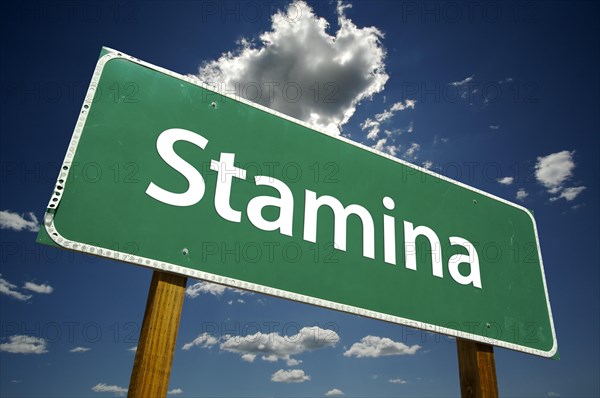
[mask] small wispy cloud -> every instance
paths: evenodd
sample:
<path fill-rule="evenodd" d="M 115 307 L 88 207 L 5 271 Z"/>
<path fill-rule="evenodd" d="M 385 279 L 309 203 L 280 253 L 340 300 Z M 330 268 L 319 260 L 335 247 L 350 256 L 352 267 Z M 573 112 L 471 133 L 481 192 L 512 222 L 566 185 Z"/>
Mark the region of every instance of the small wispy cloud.
<path fill-rule="evenodd" d="M 183 390 L 180 388 L 174 388 L 176 389 L 169 390 L 167 393 L 167 395 L 178 395 L 183 393 Z"/>
<path fill-rule="evenodd" d="M 529 196 L 528 192 L 523 188 L 519 188 L 516 194 L 516 199 L 522 201 Z"/>
<path fill-rule="evenodd" d="M 404 155 L 406 158 L 411 159 L 416 159 L 417 157 L 417 153 L 420 149 L 421 148 L 420 144 L 413 142 L 410 146 L 406 151 Z"/>
<path fill-rule="evenodd" d="M 398 145 L 389 145 L 387 144 L 388 140 L 388 138 L 380 138 L 375 145 L 371 146 L 374 149 L 388 154 L 392 156 L 396 156 L 400 150 L 400 146 Z"/>
<path fill-rule="evenodd" d="M 32 282 L 26 282 L 23 287 L 24 289 L 32 291 L 39 294 L 49 294 L 53 292 L 54 290 L 50 285 L 44 284 L 39 285 Z"/>
<path fill-rule="evenodd" d="M 381 124 L 391 119 L 397 112 L 415 108 L 416 100 L 407 99 L 403 102 L 401 101 L 395 103 L 389 108 L 381 113 L 376 114 L 373 119 L 367 118 L 360 126 L 363 131 L 367 131 L 367 139 L 374 140 L 378 138 L 381 128 Z M 396 130 L 399 134 L 403 131 L 412 132 L 415 124 L 411 122 L 406 130 Z M 390 130 L 385 130 L 388 136 L 392 135 L 394 131 Z"/>
<path fill-rule="evenodd" d="M 85 347 L 76 347 L 70 350 L 69 351 L 69 352 L 74 353 L 82 353 L 87 352 L 91 350 L 91 348 Z"/>
<path fill-rule="evenodd" d="M 195 298 L 203 294 L 207 294 L 215 296 L 222 296 L 226 292 L 230 291 L 242 295 L 252 295 L 252 293 L 246 291 L 228 287 L 221 285 L 208 282 L 202 281 L 189 286 L 186 288 L 185 295 L 189 298 Z"/>
<path fill-rule="evenodd" d="M 33 212 L 29 212 L 24 214 L 20 214 L 12 212 L 9 210 L 2 210 L 0 213 L 0 229 L 7 229 L 17 231 L 22 231 L 39 232 L 39 222 L 37 218 Z"/>
<path fill-rule="evenodd" d="M 398 378 L 394 379 L 392 379 L 388 380 L 389 383 L 396 384 L 407 384 L 408 382 L 408 381 Z"/>
<path fill-rule="evenodd" d="M 14 284 L 11 283 L 7 280 L 2 278 L 2 274 L 0 274 L 0 293 L 8 296 L 20 301 L 26 301 L 32 298 L 32 295 L 24 294 L 18 291 L 18 287 Z"/>
<path fill-rule="evenodd" d="M 575 199 L 579 194 L 583 192 L 586 188 L 585 186 L 581 186 L 577 187 L 574 187 L 564 188 L 560 194 L 559 196 L 550 198 L 550 201 L 556 201 L 563 198 L 567 201 L 571 201 Z"/>
<path fill-rule="evenodd" d="M 497 180 L 498 183 L 505 185 L 511 185 L 514 181 L 514 177 L 512 177 L 506 176 L 508 177 L 503 177 Z"/>
<path fill-rule="evenodd" d="M 474 79 L 475 75 L 474 74 L 470 76 L 465 78 L 462 80 L 449 83 L 452 86 L 458 87 L 460 86 L 464 86 L 464 85 L 469 83 L 470 82 Z"/>
<path fill-rule="evenodd" d="M 325 393 L 325 396 L 341 396 L 345 395 L 343 391 L 337 388 L 333 388 Z"/>
<path fill-rule="evenodd" d="M 115 385 L 108 385 L 104 383 L 98 383 L 98 384 L 92 387 L 91 390 L 95 392 L 105 393 L 104 392 L 112 393 L 118 396 L 121 396 L 128 392 L 128 389 L 126 388 Z"/>
<path fill-rule="evenodd" d="M 489 125 L 489 128 L 492 130 L 498 130 L 500 129 L 500 125 Z"/>
<path fill-rule="evenodd" d="M 449 138 L 445 137 L 440 137 L 437 135 L 435 135 L 433 139 L 433 145 L 437 145 L 441 143 L 447 143 L 449 140 Z"/>
<path fill-rule="evenodd" d="M 220 341 L 206 332 L 201 334 L 192 341 L 184 344 L 181 349 L 186 351 L 191 349 L 192 347 L 197 346 L 205 348 L 209 348 L 213 346 Z"/>

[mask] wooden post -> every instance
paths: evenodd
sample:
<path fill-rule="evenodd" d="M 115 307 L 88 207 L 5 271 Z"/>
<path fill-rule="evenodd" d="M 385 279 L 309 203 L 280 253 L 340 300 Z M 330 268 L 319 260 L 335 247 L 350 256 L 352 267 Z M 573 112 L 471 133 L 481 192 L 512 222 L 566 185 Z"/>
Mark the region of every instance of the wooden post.
<path fill-rule="evenodd" d="M 457 345 L 461 394 L 461 398 L 498 398 L 498 391 L 493 346 L 457 338 Z"/>
<path fill-rule="evenodd" d="M 187 280 L 185 277 L 154 270 L 149 292 L 141 331 L 136 353 L 128 391 L 128 398 L 166 397 L 169 383 L 170 374 Z"/>

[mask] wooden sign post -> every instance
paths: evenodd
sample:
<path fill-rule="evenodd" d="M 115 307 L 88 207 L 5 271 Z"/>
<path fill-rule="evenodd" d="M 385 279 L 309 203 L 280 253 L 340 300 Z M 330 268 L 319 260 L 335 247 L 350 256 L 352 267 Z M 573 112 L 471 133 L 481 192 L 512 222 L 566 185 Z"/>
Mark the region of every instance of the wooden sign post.
<path fill-rule="evenodd" d="M 181 313 L 187 281 L 186 277 L 154 270 L 149 292 L 142 326 L 128 391 L 128 398 L 166 397 L 168 389 L 171 366 L 174 354 Z"/>
<path fill-rule="evenodd" d="M 457 337 L 457 344 L 459 371 L 461 394 L 461 398 L 498 398 L 498 391 L 493 346 L 463 339 Z"/>

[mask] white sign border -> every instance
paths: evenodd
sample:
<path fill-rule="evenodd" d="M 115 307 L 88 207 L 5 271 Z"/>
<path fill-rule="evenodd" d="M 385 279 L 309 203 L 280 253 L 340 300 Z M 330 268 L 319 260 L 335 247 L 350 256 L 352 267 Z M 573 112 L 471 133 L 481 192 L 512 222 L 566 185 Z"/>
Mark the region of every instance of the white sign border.
<path fill-rule="evenodd" d="M 337 135 L 330 134 L 323 130 L 261 105 L 249 101 L 234 95 L 216 90 L 193 76 L 185 76 L 154 65 L 110 48 L 102 47 L 106 54 L 99 58 L 95 69 L 83 104 L 46 213 L 44 217 L 44 225 L 49 236 L 58 245 L 65 248 L 163 271 L 203 280 L 235 288 L 247 290 L 371 318 L 437 333 L 493 345 L 543 357 L 553 357 L 558 350 L 554 324 L 547 288 L 536 223 L 530 211 L 519 205 L 418 166 Z M 528 214 L 533 223 L 537 248 L 553 340 L 553 346 L 550 351 L 544 351 L 524 346 L 413 320 L 303 295 L 192 269 L 177 265 L 70 240 L 62 236 L 57 230 L 54 224 L 54 212 L 60 203 L 61 196 L 68 179 L 68 174 L 90 109 L 92 105 L 98 84 L 104 67 L 109 61 L 115 59 L 124 59 L 205 89 L 308 128 L 319 133 L 329 136 L 422 172 L 517 208 Z"/>

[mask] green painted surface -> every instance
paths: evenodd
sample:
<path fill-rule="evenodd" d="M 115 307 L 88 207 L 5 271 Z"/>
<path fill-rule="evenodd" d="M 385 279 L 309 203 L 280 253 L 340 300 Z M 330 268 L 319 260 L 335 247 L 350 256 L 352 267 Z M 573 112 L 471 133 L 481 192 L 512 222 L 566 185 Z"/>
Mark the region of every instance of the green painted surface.
<path fill-rule="evenodd" d="M 67 239 L 126 252 L 211 273 L 464 332 L 493 337 L 504 342 L 549 352 L 554 344 L 532 217 L 526 211 L 444 180 L 237 101 L 124 59 L 114 59 L 105 64 L 96 101 L 91 106 L 55 219 L 56 229 Z M 202 135 L 209 141 L 204 151 L 185 141 L 174 144 L 175 152 L 203 174 L 207 187 L 202 201 L 190 207 L 174 207 L 158 201 L 144 193 L 150 182 L 172 192 L 186 192 L 188 181 L 161 159 L 156 148 L 158 134 L 170 128 L 186 129 Z M 362 257 L 362 226 L 357 216 L 349 216 L 347 231 L 347 251 L 333 250 L 333 213 L 324 207 L 318 213 L 317 244 L 303 240 L 305 189 L 337 198 L 344 206 L 357 203 L 370 211 L 375 225 L 375 259 Z M 258 195 L 279 196 L 274 188 L 255 185 L 253 175 L 270 175 L 286 183 L 294 195 L 293 237 L 260 230 L 248 221 L 246 209 L 249 200 Z M 231 196 L 231 208 L 242 211 L 241 223 L 227 222 L 216 213 L 213 201 L 217 174 L 209 168 L 211 158 L 218 160 L 221 152 L 235 153 L 236 165 L 249 171 L 245 181 L 234 179 Z M 404 267 L 403 220 L 431 228 L 441 240 L 444 278 L 434 277 L 427 245 L 419 248 L 416 272 Z M 479 254 L 482 288 L 456 283 L 448 273 L 448 258 L 464 249 L 449 245 L 449 236 L 458 236 L 473 242 Z M 390 265 L 383 261 L 383 214 L 396 217 L 397 265 Z M 396 208 L 390 212 L 381 205 L 383 196 L 394 198 Z M 279 212 L 272 207 L 262 215 L 275 220 Z"/>

